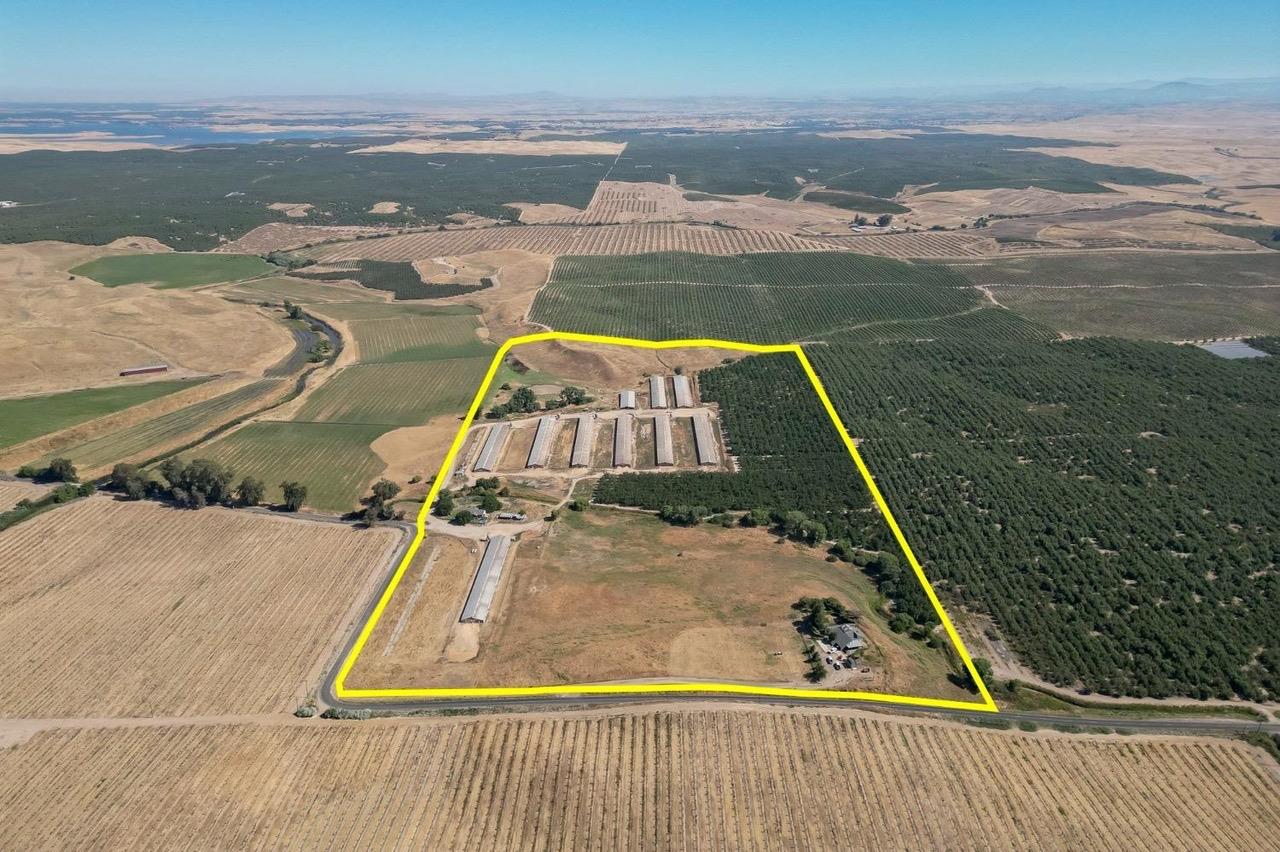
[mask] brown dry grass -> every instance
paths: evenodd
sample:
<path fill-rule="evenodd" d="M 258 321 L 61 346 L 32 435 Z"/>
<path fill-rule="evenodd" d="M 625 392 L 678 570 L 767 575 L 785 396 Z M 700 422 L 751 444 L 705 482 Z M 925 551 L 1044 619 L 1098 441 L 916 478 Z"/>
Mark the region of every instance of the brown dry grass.
<path fill-rule="evenodd" d="M 174 715 L 291 710 L 313 685 L 341 627 L 349 622 L 369 580 L 387 563 L 401 536 L 391 529 L 357 530 L 344 526 L 214 508 L 194 512 L 171 509 L 150 502 L 123 503 L 100 495 L 45 513 L 0 534 L 0 585 L 7 591 L 0 605 L 0 631 L 9 650 L 0 656 L 1 716 L 27 718 Z"/>
<path fill-rule="evenodd" d="M 375 202 L 368 212 L 372 214 L 377 214 L 381 215 L 392 214 L 399 212 L 401 206 L 400 202 L 390 201 Z"/>
<path fill-rule="evenodd" d="M 691 348 L 652 350 L 605 344 L 575 343 L 551 341 L 520 346 L 512 350 L 512 356 L 533 369 L 556 376 L 565 383 L 584 387 L 594 392 L 598 399 L 609 398 L 612 406 L 619 388 L 639 388 L 647 376 L 656 373 L 671 375 L 678 366 L 691 373 L 744 357 L 744 352 L 707 348 Z"/>
<path fill-rule="evenodd" d="M 217 848 L 770 849 L 1008 849 L 1259 850 L 1275 848 L 1280 781 L 1254 750 L 1233 742 L 1191 738 L 1077 737 L 998 732 L 857 713 L 711 709 L 597 713 L 483 720 L 403 719 L 350 723 L 236 724 L 48 731 L 0 754 L 0 799 L 6 811 L 6 844 L 15 848 Z"/>
<path fill-rule="evenodd" d="M 275 211 L 284 213 L 287 217 L 294 218 L 306 218 L 314 208 L 314 205 L 307 203 L 299 203 L 277 202 L 268 205 L 268 209 Z"/>
<path fill-rule="evenodd" d="M 0 342 L 0 396 L 22 395 L 136 382 L 117 375 L 122 369 L 160 361 L 171 365 L 167 378 L 234 371 L 257 374 L 285 356 L 293 347 L 292 335 L 253 306 L 232 303 L 209 293 L 187 290 L 160 290 L 140 285 L 108 288 L 78 276 L 71 281 L 67 269 L 96 257 L 147 250 L 153 243 L 130 238 L 101 248 L 50 242 L 0 246 L 0 321 L 6 332 Z"/>
<path fill-rule="evenodd" d="M 777 540 L 765 533 L 715 527 L 675 528 L 638 513 L 591 508 L 566 514 L 544 534 L 525 533 L 507 566 L 487 623 L 466 629 L 475 634 L 479 652 L 452 659 L 447 645 L 464 627 L 456 623 L 480 555 L 445 537 L 429 538 L 424 550 L 438 540 L 464 565 L 446 559 L 449 581 L 432 573 L 433 593 L 414 595 L 418 575 L 412 570 L 394 596 L 402 609 L 413 599 L 409 629 L 387 653 L 401 616 L 388 614 L 380 621 L 347 680 L 350 687 L 499 686 L 672 679 L 708 679 L 805 686 L 801 638 L 792 625 L 791 603 L 805 595 L 835 595 L 864 614 L 863 627 L 874 647 L 866 654 L 871 673 L 832 675 L 822 686 L 962 699 L 968 695 L 948 682 L 945 654 L 889 631 L 881 614 L 872 611 L 875 594 L 867 577 L 845 565 L 825 562 L 820 551 Z"/>
<path fill-rule="evenodd" d="M 453 439 L 461 424 L 456 416 L 446 415 L 432 419 L 422 426 L 394 429 L 377 438 L 369 447 L 387 464 L 381 476 L 402 484 L 401 498 L 425 495 L 429 489 Z M 406 483 L 415 476 L 421 477 L 420 482 L 412 485 Z"/>
<path fill-rule="evenodd" d="M 409 139 L 402 141 L 356 149 L 349 153 L 356 154 L 387 153 L 435 154 L 440 153 L 463 154 L 490 154 L 531 156 L 598 155 L 614 157 L 622 153 L 626 146 L 622 143 L 586 139 L 576 140 L 547 140 L 535 141 L 516 139 L 488 140 Z"/>
<path fill-rule="evenodd" d="M 1278 183 L 1275 163 L 1280 155 L 1280 109 L 1254 106 L 1218 105 L 1193 107 L 1181 106 L 1131 110 L 1123 113 L 1089 115 L 1064 121 L 965 126 L 962 130 L 1080 140 L 1104 145 L 1036 149 L 1047 155 L 1072 157 L 1102 164 L 1144 167 L 1187 175 L 1204 184 L 1189 191 L 1189 200 L 1205 202 L 1208 190 L 1217 190 L 1213 204 L 1228 202 L 1233 211 L 1255 213 L 1270 223 L 1280 223 L 1280 189 L 1247 190 L 1245 186 Z"/>
<path fill-rule="evenodd" d="M 224 243 L 212 251 L 216 252 L 242 254 L 264 254 L 271 251 L 295 249 L 310 244 L 317 244 L 332 240 L 351 239 L 357 236 L 374 236 L 390 233 L 389 229 L 366 226 L 331 226 L 305 225 L 282 222 L 275 222 L 256 227 L 234 241 Z"/>
<path fill-rule="evenodd" d="M 114 135 L 106 132 L 83 131 L 85 132 L 12 135 L 0 135 L 0 155 L 14 154 L 37 150 L 65 152 L 89 151 L 106 152 L 143 149 L 157 149 L 163 147 L 141 138 Z"/>

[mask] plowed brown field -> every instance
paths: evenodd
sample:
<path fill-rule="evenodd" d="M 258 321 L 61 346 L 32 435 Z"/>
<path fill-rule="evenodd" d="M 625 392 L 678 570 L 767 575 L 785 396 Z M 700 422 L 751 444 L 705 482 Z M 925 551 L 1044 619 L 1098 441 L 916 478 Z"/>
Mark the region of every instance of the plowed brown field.
<path fill-rule="evenodd" d="M 7 848 L 536 849 L 1190 849 L 1257 850 L 1274 848 L 1280 810 L 1280 782 L 1255 751 L 1224 741 L 1076 737 L 990 732 L 937 723 L 814 713 L 695 711 L 466 721 L 428 720 L 54 730 L 0 753 L 0 802 Z"/>
<path fill-rule="evenodd" d="M 293 709 L 313 686 L 339 632 L 367 591 L 362 587 L 386 566 L 400 536 L 391 529 L 365 530 L 216 508 L 183 512 L 147 502 L 123 503 L 101 495 L 41 515 L 0 534 L 0 718 L 34 718 L 271 712 Z"/>

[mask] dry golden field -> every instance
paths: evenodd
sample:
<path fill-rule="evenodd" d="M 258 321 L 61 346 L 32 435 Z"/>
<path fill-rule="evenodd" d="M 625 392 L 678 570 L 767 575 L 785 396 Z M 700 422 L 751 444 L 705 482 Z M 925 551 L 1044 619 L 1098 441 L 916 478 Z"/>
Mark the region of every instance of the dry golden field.
<path fill-rule="evenodd" d="M 24 480 L 16 480 L 0 479 L 0 511 L 6 510 L 14 506 L 19 500 L 26 499 L 35 500 L 46 492 L 49 487 Z"/>
<path fill-rule="evenodd" d="M 212 294 L 193 290 L 155 289 L 145 286 L 105 287 L 80 276 L 71 277 L 67 270 L 89 260 L 107 255 L 157 251 L 155 240 L 128 237 L 105 247 L 88 247 L 52 241 L 0 246 L 0 319 L 7 333 L 0 340 L 0 396 L 14 396 L 134 382 L 118 375 L 122 369 L 160 362 L 170 365 L 166 379 L 236 370 L 255 375 L 287 355 L 294 343 L 284 327 L 250 305 L 232 303 Z"/>
<path fill-rule="evenodd" d="M 676 224 L 624 224 L 595 226 L 528 225 L 423 232 L 319 246 L 301 252 L 320 261 L 343 261 L 357 259 L 404 261 L 513 249 L 548 255 L 606 255 L 677 251 L 722 255 L 758 252 L 798 251 L 830 251 L 832 247 L 817 240 L 779 232 L 738 230 L 708 226 Z"/>
<path fill-rule="evenodd" d="M 806 687 L 803 647 L 790 605 L 800 597 L 833 595 L 862 615 L 859 624 L 871 643 L 862 659 L 869 671 L 832 673 L 820 687 L 972 701 L 972 695 L 947 679 L 952 667 L 946 652 L 890 630 L 870 579 L 845 565 L 825 562 L 820 553 L 759 531 L 729 530 L 710 525 L 682 529 L 634 512 L 591 508 L 581 512 L 564 512 L 545 534 L 524 533 L 510 556 L 486 624 L 461 624 L 458 620 L 479 560 L 481 544 L 432 533 L 427 538 L 347 679 L 350 688 L 514 686 L 644 680 L 709 680 Z M 533 429 L 524 429 L 520 443 L 519 460 L 529 453 Z M 598 447 L 611 445 L 611 430 L 602 428 Z"/>
<path fill-rule="evenodd" d="M 6 814 L 4 845 L 9 848 L 530 849 L 945 849 L 1274 850 L 1280 811 L 1280 782 L 1257 752 L 1228 741 L 1006 733 L 851 713 L 704 710 L 683 712 L 606 713 L 479 720 L 406 720 L 48 730 L 0 753 L 0 812 Z"/>
<path fill-rule="evenodd" d="M 353 238 L 357 236 L 373 236 L 390 233 L 388 229 L 366 226 L 334 226 L 304 225 L 285 222 L 265 224 L 257 227 L 235 240 L 222 244 L 211 251 L 222 253 L 245 254 L 262 254 L 270 251 L 291 249 L 328 240 Z"/>
<path fill-rule="evenodd" d="M 0 683 L 0 716 L 27 718 L 178 715 L 291 711 L 315 683 L 340 630 L 355 617 L 354 609 L 368 594 L 367 584 L 384 570 L 400 537 L 393 529 L 368 530 L 213 508 L 196 512 L 175 510 L 150 502 L 124 503 L 102 495 L 45 513 L 0 534 Z"/>

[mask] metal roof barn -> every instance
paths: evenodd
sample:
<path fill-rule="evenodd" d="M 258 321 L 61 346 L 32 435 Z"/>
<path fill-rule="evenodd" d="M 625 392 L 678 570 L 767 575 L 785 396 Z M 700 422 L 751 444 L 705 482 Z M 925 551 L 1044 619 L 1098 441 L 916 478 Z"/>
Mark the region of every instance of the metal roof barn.
<path fill-rule="evenodd" d="M 479 457 L 474 467 L 476 471 L 492 471 L 496 466 L 503 446 L 510 429 L 510 424 L 504 422 L 490 426 Z"/>
<path fill-rule="evenodd" d="M 665 408 L 668 406 L 665 377 L 657 375 L 649 377 L 650 408 Z"/>
<path fill-rule="evenodd" d="M 633 390 L 622 390 L 619 395 L 619 408 L 626 409 L 633 409 L 637 407 L 636 398 L 636 392 Z"/>
<path fill-rule="evenodd" d="M 613 456 L 613 463 L 615 467 L 629 467 L 633 465 L 633 439 L 632 432 L 634 416 L 628 413 L 624 413 L 615 418 L 615 426 Z"/>
<path fill-rule="evenodd" d="M 540 468 L 546 466 L 552 443 L 552 437 L 555 431 L 555 426 L 558 416 L 554 415 L 545 415 L 539 419 L 534 439 L 527 461 L 527 468 Z"/>
<path fill-rule="evenodd" d="M 496 535 L 489 538 L 461 616 L 461 622 L 484 622 L 487 618 L 505 563 L 510 547 L 511 540 L 509 536 Z"/>
<path fill-rule="evenodd" d="M 715 465 L 719 463 L 718 452 L 715 443 L 710 418 L 705 414 L 695 414 L 693 418 L 694 433 L 697 457 L 700 465 Z"/>
<path fill-rule="evenodd" d="M 672 416 L 667 413 L 662 413 L 655 416 L 654 420 L 655 432 L 656 462 L 658 466 L 674 466 L 674 457 L 672 435 Z"/>
<path fill-rule="evenodd" d="M 571 458 L 571 467 L 591 467 L 594 444 L 595 430 L 595 416 L 588 414 L 583 414 L 578 416 Z"/>
<path fill-rule="evenodd" d="M 688 376 L 678 374 L 673 377 L 673 384 L 675 399 L 675 406 L 681 408 L 693 407 L 693 400 L 690 381 Z"/>

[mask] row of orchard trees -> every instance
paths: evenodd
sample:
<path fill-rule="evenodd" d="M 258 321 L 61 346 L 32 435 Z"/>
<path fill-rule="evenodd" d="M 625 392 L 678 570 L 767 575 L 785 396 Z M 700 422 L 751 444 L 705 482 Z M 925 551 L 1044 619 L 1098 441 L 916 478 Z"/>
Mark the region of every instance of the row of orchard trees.
<path fill-rule="evenodd" d="M 910 541 L 945 600 L 989 615 L 1024 663 L 1050 682 L 1114 695 L 1275 698 L 1280 690 L 1280 467 L 1274 460 L 1280 441 L 1280 359 L 1227 361 L 1192 347 L 1109 340 L 1080 340 L 1048 344 L 1001 342 L 815 347 L 811 354 L 847 425 L 864 440 L 861 450 Z M 1280 351 L 1275 341 L 1262 340 L 1259 348 Z"/>

